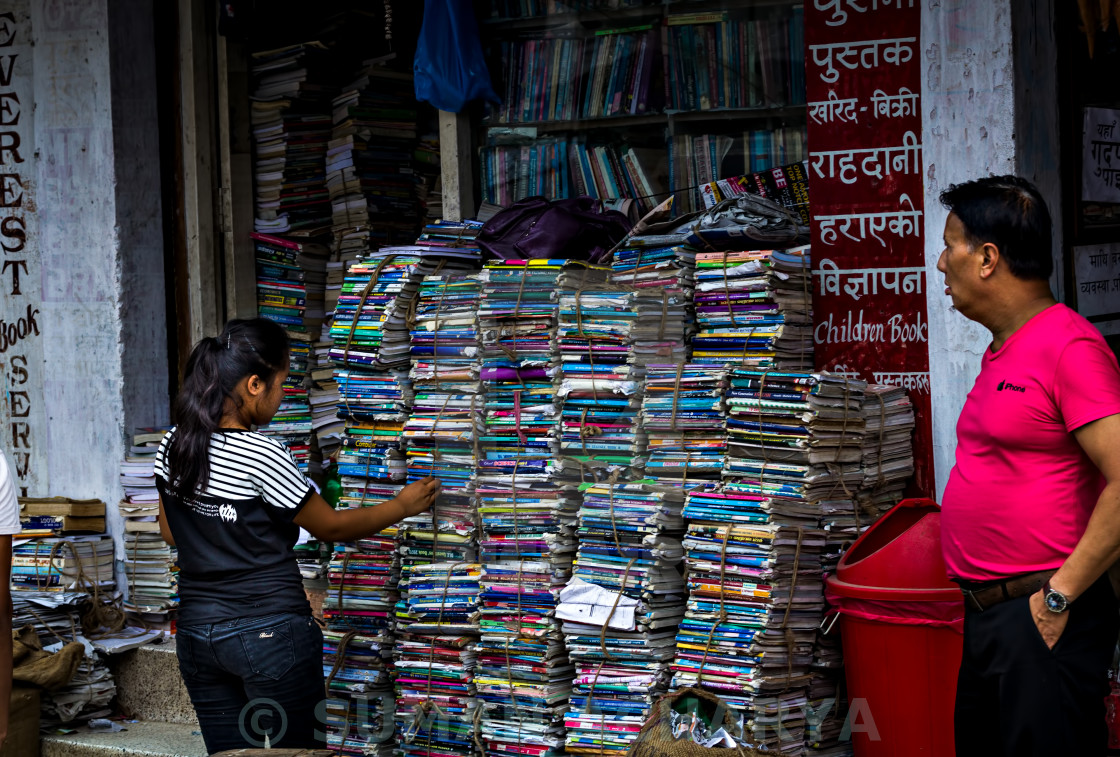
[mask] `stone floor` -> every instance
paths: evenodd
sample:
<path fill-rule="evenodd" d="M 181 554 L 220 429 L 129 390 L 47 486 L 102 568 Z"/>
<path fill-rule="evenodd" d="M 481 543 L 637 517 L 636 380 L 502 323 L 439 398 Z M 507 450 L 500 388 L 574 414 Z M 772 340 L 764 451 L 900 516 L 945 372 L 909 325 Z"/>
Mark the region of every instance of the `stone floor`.
<path fill-rule="evenodd" d="M 90 733 L 86 728 L 65 736 L 44 736 L 41 742 L 41 757 L 206 757 L 207 753 L 197 725 L 150 722 L 125 723 L 126 730 L 115 733 Z"/>

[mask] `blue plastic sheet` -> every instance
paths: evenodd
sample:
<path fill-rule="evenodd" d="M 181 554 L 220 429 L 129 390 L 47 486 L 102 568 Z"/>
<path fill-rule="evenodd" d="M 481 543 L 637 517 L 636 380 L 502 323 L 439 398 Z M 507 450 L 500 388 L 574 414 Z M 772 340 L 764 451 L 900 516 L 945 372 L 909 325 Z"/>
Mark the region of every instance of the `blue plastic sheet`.
<path fill-rule="evenodd" d="M 480 40 L 477 22 L 469 0 L 425 0 L 424 16 L 414 63 L 415 94 L 418 100 L 429 102 L 440 110 L 458 113 L 470 102 L 481 99 L 496 103 L 500 101 L 492 87 Z"/>

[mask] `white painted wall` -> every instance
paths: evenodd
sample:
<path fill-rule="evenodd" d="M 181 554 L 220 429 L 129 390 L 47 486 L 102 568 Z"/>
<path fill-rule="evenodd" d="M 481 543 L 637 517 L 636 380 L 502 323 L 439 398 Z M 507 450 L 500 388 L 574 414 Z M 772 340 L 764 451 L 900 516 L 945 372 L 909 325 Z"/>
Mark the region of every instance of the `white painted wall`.
<path fill-rule="evenodd" d="M 1006 174 L 1015 172 L 1013 57 L 1010 0 L 975 1 L 969 0 L 925 0 L 922 17 L 923 73 L 922 77 L 923 141 L 925 172 L 926 258 L 929 274 L 927 289 L 935 474 L 939 499 L 954 461 L 956 421 L 980 368 L 981 355 L 990 342 L 990 332 L 951 310 L 936 264 L 942 248 L 942 233 L 947 214 L 937 196 L 951 184 L 991 174 Z"/>
<path fill-rule="evenodd" d="M 4 210 L 20 214 L 27 227 L 26 246 L 18 252 L 0 251 L 4 261 L 18 260 L 23 267 L 19 294 L 13 294 L 10 273 L 0 285 L 0 319 L 33 308 L 40 332 L 1 354 L 0 444 L 11 453 L 19 453 L 26 438 L 31 454 L 18 482 L 29 496 L 61 495 L 105 500 L 111 533 L 121 541 L 119 467 L 132 426 L 165 423 L 168 417 L 166 324 L 153 40 L 150 8 L 138 0 L 115 1 L 111 20 L 107 0 L 0 0 L 0 14 L 9 13 L 17 42 L 0 53 L 19 54 L 12 84 L 22 103 L 19 156 L 0 150 L 0 172 L 22 172 L 23 206 Z M 0 15 L 0 44 L 5 39 L 6 17 Z M 12 395 L 26 390 L 26 401 Z"/>

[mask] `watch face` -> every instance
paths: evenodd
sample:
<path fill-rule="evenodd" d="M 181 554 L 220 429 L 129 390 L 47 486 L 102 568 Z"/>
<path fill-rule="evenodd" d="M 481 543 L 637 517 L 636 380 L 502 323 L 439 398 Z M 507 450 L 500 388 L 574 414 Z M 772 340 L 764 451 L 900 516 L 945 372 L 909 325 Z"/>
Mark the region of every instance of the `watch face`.
<path fill-rule="evenodd" d="M 1049 610 L 1053 612 L 1058 613 L 1065 611 L 1067 604 L 1066 598 L 1062 594 L 1052 591 L 1045 596 L 1045 602 Z"/>

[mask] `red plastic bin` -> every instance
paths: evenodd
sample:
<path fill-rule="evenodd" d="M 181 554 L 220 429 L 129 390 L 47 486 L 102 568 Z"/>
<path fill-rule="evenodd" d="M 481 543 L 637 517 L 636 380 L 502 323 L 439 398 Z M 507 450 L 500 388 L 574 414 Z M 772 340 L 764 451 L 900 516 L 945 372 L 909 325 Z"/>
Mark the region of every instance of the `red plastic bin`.
<path fill-rule="evenodd" d="M 852 545 L 826 583 L 826 596 L 839 617 L 843 646 L 852 735 L 855 757 L 954 757 L 953 708 L 962 648 L 964 605 L 960 589 L 948 580 L 942 556 L 939 506 L 930 499 L 909 499 L 889 511 Z"/>

